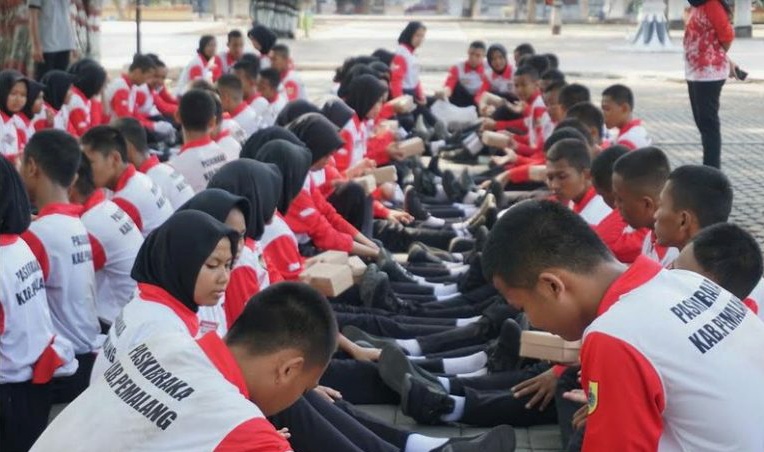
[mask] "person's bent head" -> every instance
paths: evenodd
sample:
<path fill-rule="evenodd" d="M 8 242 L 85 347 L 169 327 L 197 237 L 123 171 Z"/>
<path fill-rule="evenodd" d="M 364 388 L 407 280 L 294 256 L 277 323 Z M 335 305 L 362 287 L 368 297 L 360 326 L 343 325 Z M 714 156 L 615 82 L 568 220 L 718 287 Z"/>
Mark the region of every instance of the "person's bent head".
<path fill-rule="evenodd" d="M 77 204 L 84 204 L 97 189 L 94 182 L 92 170 L 90 162 L 87 157 L 83 155 L 80 161 L 80 163 L 75 181 L 71 186 L 69 190 L 69 198 L 72 203 Z"/>
<path fill-rule="evenodd" d="M 325 167 L 332 155 L 345 144 L 339 133 L 339 129 L 325 117 L 319 113 L 309 113 L 302 116 L 288 125 L 287 129 L 293 133 L 298 139 L 304 143 L 312 155 L 312 170 L 319 170 Z"/>
<path fill-rule="evenodd" d="M 244 98 L 243 86 L 240 79 L 236 76 L 232 74 L 224 74 L 216 82 L 223 110 L 226 112 L 230 113 L 239 108 Z"/>
<path fill-rule="evenodd" d="M 531 66 L 521 66 L 516 72 L 514 78 L 514 83 L 515 91 L 519 98 L 524 101 L 528 101 L 539 92 L 539 74 L 537 70 Z"/>
<path fill-rule="evenodd" d="M 564 119 L 563 113 L 559 101 L 559 94 L 566 85 L 565 80 L 547 83 L 545 87 L 543 78 L 541 81 L 542 96 L 550 117 L 554 123 L 557 123 Z"/>
<path fill-rule="evenodd" d="M 156 67 L 155 61 L 151 56 L 144 54 L 135 54 L 132 62 L 128 69 L 129 73 L 129 77 L 134 84 L 139 85 L 152 81 Z"/>
<path fill-rule="evenodd" d="M 534 327 L 559 335 L 568 340 L 576 340 L 581 337 L 585 328 L 596 316 L 599 301 L 610 283 L 610 278 L 599 277 L 604 268 L 618 264 L 607 248 L 585 221 L 570 209 L 558 202 L 546 201 L 527 201 L 518 204 L 508 210 L 493 227 L 484 249 L 482 264 L 486 279 L 492 282 L 502 296 L 513 306 L 525 312 Z"/>
<path fill-rule="evenodd" d="M 127 147 L 127 155 L 129 162 L 138 167 L 148 157 L 150 152 L 148 143 L 146 130 L 137 119 L 129 117 L 124 117 L 115 119 L 111 122 L 111 126 L 118 130 L 125 140 Z"/>
<path fill-rule="evenodd" d="M 670 173 L 670 165 L 667 157 L 663 151 L 655 147 L 646 147 L 628 153 L 617 160 L 614 165 L 612 180 L 615 205 L 628 225 L 635 229 L 646 228 L 653 229 L 655 221 L 654 216 L 658 207 L 660 194 Z"/>
<path fill-rule="evenodd" d="M 271 51 L 271 67 L 277 70 L 281 74 L 285 74 L 289 70 L 290 62 L 290 51 L 289 47 L 285 44 L 278 44 L 274 45 Z"/>
<path fill-rule="evenodd" d="M 571 108 L 567 110 L 567 117 L 577 119 L 586 126 L 597 144 L 601 144 L 604 124 L 604 118 L 602 112 L 593 104 L 589 102 L 582 102 L 575 105 Z"/>
<path fill-rule="evenodd" d="M 270 101 L 274 100 L 278 95 L 278 91 L 280 83 L 280 75 L 276 69 L 272 68 L 268 68 L 260 71 L 257 83 L 257 91 L 266 99 Z"/>
<path fill-rule="evenodd" d="M 726 222 L 731 212 L 733 200 L 733 190 L 729 180 L 719 169 L 698 165 L 688 165 L 679 167 L 672 171 L 660 195 L 659 206 L 655 214 L 655 234 L 659 245 L 676 247 L 681 249 L 702 229 L 714 224 Z"/>
<path fill-rule="evenodd" d="M 51 188 L 68 188 L 74 180 L 82 155 L 79 145 L 74 137 L 63 131 L 55 129 L 49 129 L 35 133 L 30 139 L 25 148 L 20 173 L 30 199 L 32 203 L 37 202 L 36 196 L 39 191 Z"/>
<path fill-rule="evenodd" d="M 209 133 L 215 125 L 215 103 L 214 99 L 210 93 L 204 90 L 192 89 L 184 94 L 181 98 L 178 111 L 179 119 L 184 131 L 188 132 L 203 133 Z"/>
<path fill-rule="evenodd" d="M 589 89 L 584 85 L 576 83 L 572 83 L 564 87 L 561 91 L 559 97 L 559 101 L 560 105 L 563 110 L 563 115 L 567 116 L 567 111 L 571 109 L 575 105 L 582 102 L 591 102 L 591 95 Z"/>
<path fill-rule="evenodd" d="M 554 195 L 562 202 L 574 201 L 579 202 L 585 195 L 591 184 L 591 177 L 590 173 L 591 163 L 589 148 L 583 140 L 572 138 L 567 138 L 559 141 L 550 148 L 546 155 L 547 185 Z"/>
<path fill-rule="evenodd" d="M 486 54 L 486 44 L 482 41 L 473 41 L 470 45 L 468 49 L 468 63 L 470 67 L 476 68 L 483 64 L 485 60 Z"/>
<path fill-rule="evenodd" d="M 535 49 L 531 44 L 527 43 L 523 43 L 514 48 L 513 54 L 513 58 L 516 66 L 519 66 L 521 58 L 528 56 L 531 56 L 535 54 Z"/>
<path fill-rule="evenodd" d="M 741 300 L 746 299 L 761 280 L 764 269 L 761 250 L 755 238 L 749 233 L 737 225 L 726 223 L 722 223 L 711 226 L 700 231 L 681 252 L 673 264 L 674 269 L 688 270 L 702 275 L 730 292 Z"/>
<path fill-rule="evenodd" d="M 95 127 L 89 130 L 83 135 L 81 140 L 84 154 L 90 161 L 96 187 L 114 189 L 128 161 L 127 143 L 119 130 L 114 127 L 104 125 Z"/>
<path fill-rule="evenodd" d="M 327 300 L 314 289 L 305 284 L 288 282 L 273 285 L 255 295 L 247 304 L 242 313 L 228 330 L 225 340 L 240 366 L 251 399 L 266 416 L 275 414 L 287 408 L 307 392 L 316 386 L 337 346 L 337 323 Z"/>
<path fill-rule="evenodd" d="M 555 131 L 565 128 L 571 128 L 577 131 L 585 138 L 585 142 L 589 145 L 590 149 L 596 145 L 594 138 L 589 130 L 582 122 L 577 119 L 571 118 L 566 118 L 556 124 Z"/>
<path fill-rule="evenodd" d="M 591 168 L 592 182 L 595 189 L 609 207 L 615 208 L 615 197 L 613 193 L 612 183 L 613 167 L 616 161 L 625 154 L 629 152 L 629 149 L 620 145 L 616 145 L 607 148 L 595 157 L 592 162 Z"/>
<path fill-rule="evenodd" d="M 622 128 L 631 118 L 633 109 L 635 105 L 634 96 L 630 88 L 621 84 L 615 84 L 605 89 L 602 94 L 602 100 L 601 104 L 606 124 L 608 128 Z"/>
<path fill-rule="evenodd" d="M 237 60 L 243 55 L 244 43 L 243 35 L 240 30 L 231 30 L 227 35 L 227 43 L 228 53 L 232 58 L 233 60 Z"/>

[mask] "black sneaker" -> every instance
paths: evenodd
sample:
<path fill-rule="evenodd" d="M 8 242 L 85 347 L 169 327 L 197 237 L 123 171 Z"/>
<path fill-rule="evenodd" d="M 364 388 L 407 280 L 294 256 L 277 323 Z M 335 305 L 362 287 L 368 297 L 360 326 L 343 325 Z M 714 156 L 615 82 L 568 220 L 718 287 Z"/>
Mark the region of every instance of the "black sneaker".
<path fill-rule="evenodd" d="M 439 166 L 440 159 L 440 155 L 434 155 L 430 160 L 426 169 L 433 175 L 440 177 L 442 177 L 442 173 Z"/>
<path fill-rule="evenodd" d="M 474 251 L 476 242 L 473 238 L 460 237 L 456 237 L 450 241 L 449 246 L 449 252 L 454 253 L 468 253 Z"/>
<path fill-rule="evenodd" d="M 462 148 L 462 149 L 450 151 L 441 151 L 439 155 L 444 159 L 452 161 L 453 163 L 470 164 L 478 164 L 478 159 L 477 155 L 473 155 L 468 151 Z"/>
<path fill-rule="evenodd" d="M 438 390 L 425 382 L 423 377 L 411 374 L 406 374 L 401 389 L 401 408 L 403 413 L 411 417 L 421 424 L 432 425 L 442 424 L 440 417 L 453 411 L 454 407 L 454 402 L 442 388 Z"/>
<path fill-rule="evenodd" d="M 388 276 L 384 273 L 378 271 L 377 265 L 372 263 L 368 266 L 366 271 L 363 276 L 359 285 L 360 298 L 364 306 L 375 308 L 394 313 L 398 311 L 398 307 L 394 300 L 391 301 L 389 296 L 392 292 Z"/>
<path fill-rule="evenodd" d="M 378 363 L 379 374 L 383 381 L 394 391 L 400 395 L 402 394 L 403 384 L 407 374 L 417 375 L 423 379 L 423 382 L 431 386 L 436 390 L 445 391 L 437 377 L 422 369 L 414 363 L 410 361 L 404 353 L 398 347 L 385 347 L 382 350 Z"/>
<path fill-rule="evenodd" d="M 342 329 L 342 334 L 353 342 L 364 342 L 372 345 L 373 347 L 382 349 L 386 346 L 400 348 L 395 339 L 379 337 L 367 333 L 355 326 L 349 325 Z"/>
<path fill-rule="evenodd" d="M 413 216 L 416 221 L 426 221 L 431 215 L 424 207 L 415 188 L 410 186 L 405 189 L 403 209 Z"/>
<path fill-rule="evenodd" d="M 491 208 L 495 209 L 495 200 L 494 196 L 490 193 L 488 193 L 482 203 L 477 212 L 471 217 L 466 221 L 467 225 L 467 229 L 473 234 L 479 227 L 484 225 L 488 214 Z"/>
<path fill-rule="evenodd" d="M 495 180 L 492 180 L 488 191 L 494 195 L 497 208 L 500 209 L 506 208 L 508 203 L 504 189 L 501 183 Z"/>
<path fill-rule="evenodd" d="M 377 264 L 382 272 L 386 272 L 392 282 L 398 282 L 417 283 L 418 281 L 407 271 L 401 265 L 397 263 L 389 252 L 383 248 L 381 248 Z"/>
<path fill-rule="evenodd" d="M 490 232 L 488 228 L 484 225 L 475 229 L 472 234 L 474 239 L 474 251 L 482 252 L 485 244 L 488 238 Z"/>
<path fill-rule="evenodd" d="M 507 452 L 514 451 L 516 446 L 516 441 L 514 429 L 508 425 L 500 425 L 481 435 L 469 437 L 455 437 L 450 439 L 443 445 L 430 452 L 472 452 L 476 451 L 485 452 Z"/>
<path fill-rule="evenodd" d="M 501 331 L 498 338 L 493 344 L 487 348 L 486 352 L 488 356 L 488 360 L 486 366 L 490 373 L 494 373 L 515 370 L 520 361 L 519 355 L 521 328 L 515 320 L 511 319 L 505 319 L 501 327 Z"/>
<path fill-rule="evenodd" d="M 461 189 L 466 193 L 470 191 L 475 188 L 475 184 L 473 179 L 468 170 L 465 168 L 460 175 L 458 181 L 457 181 Z"/>
<path fill-rule="evenodd" d="M 437 192 L 437 185 L 432 174 L 424 169 L 417 168 L 412 171 L 413 175 L 413 186 L 417 192 L 429 196 L 436 196 Z"/>
<path fill-rule="evenodd" d="M 436 256 L 428 252 L 424 247 L 417 243 L 413 243 L 409 248 L 408 253 L 408 263 L 426 263 L 443 264 L 443 260 Z"/>
<path fill-rule="evenodd" d="M 442 183 L 443 189 L 449 201 L 454 202 L 457 200 L 458 195 L 456 187 L 456 177 L 451 170 L 445 170 L 442 174 Z"/>

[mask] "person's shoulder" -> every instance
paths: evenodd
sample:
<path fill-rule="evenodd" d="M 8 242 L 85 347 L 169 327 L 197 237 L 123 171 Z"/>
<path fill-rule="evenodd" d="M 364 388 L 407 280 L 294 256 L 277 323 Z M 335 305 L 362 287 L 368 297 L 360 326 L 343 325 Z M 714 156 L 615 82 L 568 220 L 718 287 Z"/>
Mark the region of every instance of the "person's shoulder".
<path fill-rule="evenodd" d="M 263 417 L 254 417 L 241 424 L 231 431 L 215 449 L 216 452 L 239 452 L 243 451 L 256 452 L 290 452 L 292 448 L 284 437 L 280 435 L 270 423 Z"/>

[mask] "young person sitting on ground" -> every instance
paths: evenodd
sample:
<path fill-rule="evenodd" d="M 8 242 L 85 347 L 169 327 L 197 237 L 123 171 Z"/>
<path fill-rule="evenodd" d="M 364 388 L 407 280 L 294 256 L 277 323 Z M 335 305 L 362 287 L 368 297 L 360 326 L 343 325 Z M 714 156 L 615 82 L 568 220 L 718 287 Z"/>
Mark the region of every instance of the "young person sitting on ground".
<path fill-rule="evenodd" d="M 613 142 L 627 147 L 633 150 L 649 146 L 652 142 L 646 129 L 643 125 L 641 120 L 634 117 L 633 112 L 635 105 L 634 96 L 631 90 L 626 85 L 616 84 L 605 89 L 602 94 L 602 109 L 604 116 L 605 124 L 608 129 L 618 129 L 618 133 Z"/>
<path fill-rule="evenodd" d="M 290 50 L 288 46 L 284 44 L 275 44 L 271 51 L 271 67 L 279 72 L 281 79 L 281 87 L 288 100 L 291 101 L 298 99 L 307 99 L 307 92 L 301 78 L 294 69 L 290 54 Z"/>
<path fill-rule="evenodd" d="M 287 100 L 286 96 L 280 93 L 281 78 L 277 70 L 273 68 L 270 68 L 261 70 L 257 80 L 257 90 L 259 97 L 250 105 L 261 119 L 261 127 L 268 127 L 274 125 L 277 117 L 286 104 Z"/>
<path fill-rule="evenodd" d="M 227 50 L 222 51 L 218 56 L 221 66 L 221 75 L 233 73 L 233 66 L 237 63 L 244 53 L 244 40 L 243 35 L 240 30 L 234 30 L 228 31 L 226 45 Z"/>
<path fill-rule="evenodd" d="M 437 95 L 442 99 L 447 99 L 450 103 L 459 107 L 477 106 L 483 93 L 487 91 L 490 87 L 489 75 L 491 71 L 486 61 L 486 44 L 481 41 L 473 41 L 469 46 L 467 60 L 452 66 L 449 70 L 448 76 L 442 89 Z"/>

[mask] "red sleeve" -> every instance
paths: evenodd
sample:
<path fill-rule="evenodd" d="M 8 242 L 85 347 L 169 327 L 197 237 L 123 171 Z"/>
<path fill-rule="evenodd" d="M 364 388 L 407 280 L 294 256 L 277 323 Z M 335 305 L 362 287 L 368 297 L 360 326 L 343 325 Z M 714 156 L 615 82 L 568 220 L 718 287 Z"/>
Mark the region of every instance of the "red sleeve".
<path fill-rule="evenodd" d="M 616 144 L 621 145 L 629 149 L 630 150 L 636 150 L 637 146 L 632 142 L 631 141 L 626 139 L 621 139 L 623 140 L 616 140 Z"/>
<path fill-rule="evenodd" d="M 160 94 L 153 92 L 152 95 L 155 104 L 160 112 L 164 115 L 170 116 L 174 115 L 178 108 L 176 104 L 169 102 Z M 162 92 L 167 91 L 166 89 Z"/>
<path fill-rule="evenodd" d="M 270 258 L 270 257 L 263 252 L 263 260 L 264 258 L 266 268 L 268 272 L 269 278 L 269 284 L 275 284 L 281 282 L 285 280 L 284 276 L 281 273 L 279 269 L 275 264 Z"/>
<path fill-rule="evenodd" d="M 379 123 L 379 121 L 380 121 L 389 119 L 395 116 L 396 114 L 394 109 L 390 102 L 386 102 L 383 106 L 377 118 Z"/>
<path fill-rule="evenodd" d="M 96 99 L 91 99 L 90 110 L 91 125 L 99 125 L 103 124 L 104 120 L 103 107 L 101 101 Z"/>
<path fill-rule="evenodd" d="M 758 315 L 759 308 L 757 302 L 754 300 L 750 298 L 746 298 L 746 299 L 742 301 L 744 305 L 750 309 L 753 313 Z"/>
<path fill-rule="evenodd" d="M 665 398 L 661 381 L 656 371 L 643 355 L 633 347 L 621 340 L 599 332 L 593 332 L 587 336 L 582 348 L 581 360 L 582 364 L 582 386 L 586 392 L 589 400 L 589 411 L 582 451 L 593 452 L 622 450 L 637 451 L 656 451 L 663 428 L 662 412 L 665 406 Z"/>
<path fill-rule="evenodd" d="M 320 186 L 318 188 L 325 197 L 329 196 L 334 192 L 335 188 L 334 181 L 347 181 L 346 177 L 338 171 L 334 164 L 327 164 L 325 167 L 325 179 L 324 183 Z"/>
<path fill-rule="evenodd" d="M 96 237 L 91 234 L 88 234 L 92 250 L 94 270 L 99 271 L 105 266 L 106 260 L 105 250 L 100 242 Z"/>
<path fill-rule="evenodd" d="M 496 130 L 506 130 L 511 129 L 526 133 L 529 131 L 525 122 L 525 118 L 518 118 L 511 120 L 500 120 L 496 121 Z"/>
<path fill-rule="evenodd" d="M 344 128 L 340 131 L 340 135 L 344 142 L 343 146 L 336 152 L 335 152 L 333 156 L 337 170 L 343 173 L 349 168 L 354 145 L 352 136 L 350 132 Z"/>
<path fill-rule="evenodd" d="M 395 55 L 391 63 L 390 97 L 395 98 L 403 95 L 403 82 L 407 69 L 407 64 L 405 59 L 399 55 Z"/>
<path fill-rule="evenodd" d="M 717 1 L 711 1 L 704 4 L 706 14 L 713 27 L 716 32 L 719 42 L 723 44 L 731 43 L 734 38 L 734 30 L 730 23 L 729 16 L 721 4 L 722 0 Z"/>
<path fill-rule="evenodd" d="M 268 244 L 263 253 L 268 263 L 268 269 L 274 268 L 277 269 L 282 278 L 286 280 L 293 281 L 299 280 L 299 275 L 304 269 L 304 260 L 294 242 L 287 236 L 280 236 Z"/>
<path fill-rule="evenodd" d="M 136 206 L 127 200 L 120 197 L 116 197 L 111 200 L 129 215 L 135 223 L 140 231 L 143 231 L 143 227 L 141 215 Z"/>
<path fill-rule="evenodd" d="M 222 60 L 217 54 L 214 58 L 215 63 L 213 68 L 212 73 L 213 82 L 215 82 L 222 76 L 223 64 Z"/>
<path fill-rule="evenodd" d="M 336 210 L 325 198 L 318 190 L 313 190 L 311 194 L 313 198 L 314 204 L 318 210 L 337 231 L 350 235 L 351 237 L 356 235 L 360 232 L 348 222 Z"/>
<path fill-rule="evenodd" d="M 70 112 L 69 116 L 69 120 L 68 131 L 76 137 L 82 136 L 88 129 L 90 125 L 87 118 L 87 114 L 84 110 L 80 108 L 76 108 Z"/>
<path fill-rule="evenodd" d="M 239 317 L 250 298 L 259 292 L 260 289 L 257 276 L 255 272 L 251 267 L 245 266 L 242 266 L 232 269 L 229 283 L 226 289 L 225 296 L 224 308 L 228 325 L 233 325 L 233 322 Z"/>
<path fill-rule="evenodd" d="M 145 128 L 153 129 L 153 123 L 145 117 L 130 110 L 128 104 L 129 92 L 124 89 L 119 89 L 112 98 L 110 105 L 114 116 L 119 117 L 132 117 L 139 121 Z"/>
<path fill-rule="evenodd" d="M 178 101 L 168 89 L 163 89 L 159 91 L 159 97 L 163 99 L 163 101 L 169 104 L 172 104 L 176 106 L 178 105 Z"/>
<path fill-rule="evenodd" d="M 47 119 L 43 118 L 44 119 L 39 119 L 35 121 L 33 121 L 33 126 L 35 130 L 36 131 L 40 131 L 49 128 L 49 126 L 47 122 Z"/>
<path fill-rule="evenodd" d="M 394 141 L 393 133 L 388 131 L 384 133 L 372 135 L 367 142 L 367 157 L 375 161 L 379 167 L 390 163 L 390 157 L 387 151 L 387 147 Z"/>
<path fill-rule="evenodd" d="M 21 237 L 28 245 L 40 264 L 43 272 L 44 279 L 47 280 L 49 273 L 49 261 L 47 253 L 43 244 L 39 238 L 29 229 L 20 235 Z"/>
<path fill-rule="evenodd" d="M 637 230 L 630 229 L 616 208 L 599 224 L 593 229 L 620 262 L 631 263 L 641 254 L 644 240 L 649 231 L 645 228 Z"/>
<path fill-rule="evenodd" d="M 517 155 L 525 156 L 529 157 L 542 156 L 544 155 L 543 148 L 544 144 L 543 139 L 537 139 L 537 144 L 534 146 L 522 143 L 518 143 L 515 151 Z"/>
<path fill-rule="evenodd" d="M 197 79 L 202 78 L 203 74 L 203 69 L 200 65 L 196 65 L 192 67 L 191 67 L 189 71 L 189 81 L 193 81 Z"/>
<path fill-rule="evenodd" d="M 568 368 L 568 366 L 558 364 L 556 365 L 555 365 L 551 368 L 554 375 L 559 379 Z"/>
<path fill-rule="evenodd" d="M 316 207 L 312 196 L 304 191 L 301 191 L 295 198 L 290 206 L 287 214 L 284 219 L 295 234 L 306 234 L 310 236 L 313 241 L 315 246 L 323 250 L 335 250 L 348 252 L 352 250 L 353 242 L 353 236 L 349 234 L 340 232 L 336 230 Z"/>
<path fill-rule="evenodd" d="M 247 421 L 234 428 L 218 445 L 214 450 L 216 452 L 291 452 L 292 448 L 286 439 L 285 440 L 265 418 L 255 418 Z"/>
<path fill-rule="evenodd" d="M 291 101 L 297 99 L 299 96 L 299 92 L 300 92 L 298 84 L 292 80 L 288 80 L 284 83 L 284 87 L 288 100 Z"/>
<path fill-rule="evenodd" d="M 373 212 L 373 217 L 379 219 L 386 219 L 390 212 L 390 209 L 386 208 L 380 201 L 374 200 L 372 204 Z"/>
<path fill-rule="evenodd" d="M 459 81 L 458 72 L 457 66 L 452 66 L 449 70 L 448 75 L 444 84 L 444 86 L 449 88 L 452 92 Z"/>

